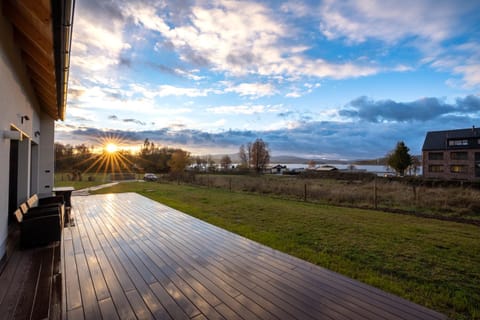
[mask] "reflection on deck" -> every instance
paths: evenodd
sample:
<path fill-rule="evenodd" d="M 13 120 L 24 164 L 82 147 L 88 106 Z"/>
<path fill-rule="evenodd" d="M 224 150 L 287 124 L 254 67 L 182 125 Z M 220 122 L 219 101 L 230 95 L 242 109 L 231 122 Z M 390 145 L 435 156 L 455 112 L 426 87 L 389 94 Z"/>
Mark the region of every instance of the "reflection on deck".
<path fill-rule="evenodd" d="M 216 227 L 134 193 L 73 197 L 73 215 L 76 221 L 75 226 L 65 229 L 63 258 L 65 286 L 64 314 L 70 319 L 171 319 L 367 319 L 444 319 L 443 315 L 356 281 L 282 253 Z"/>

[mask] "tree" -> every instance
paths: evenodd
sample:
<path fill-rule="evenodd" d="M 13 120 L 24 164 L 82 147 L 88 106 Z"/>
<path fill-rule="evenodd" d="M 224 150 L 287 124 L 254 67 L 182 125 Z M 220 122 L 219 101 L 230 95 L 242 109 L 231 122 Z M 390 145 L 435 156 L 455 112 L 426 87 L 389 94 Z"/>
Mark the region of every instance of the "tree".
<path fill-rule="evenodd" d="M 412 163 L 412 157 L 409 153 L 409 149 L 403 141 L 399 141 L 396 146 L 396 147 L 387 157 L 387 164 L 397 172 L 400 176 L 404 176 L 405 171 Z"/>
<path fill-rule="evenodd" d="M 241 167 L 246 168 L 250 167 L 249 166 L 249 163 L 247 154 L 245 150 L 245 146 L 242 144 L 240 147 L 239 152 L 239 156 L 241 163 Z"/>
<path fill-rule="evenodd" d="M 270 159 L 269 149 L 268 148 L 268 144 L 261 139 L 256 139 L 251 145 L 249 144 L 250 165 L 258 172 L 262 172 L 266 167 L 269 163 Z"/>
<path fill-rule="evenodd" d="M 207 171 L 214 171 L 215 169 L 215 161 L 211 155 L 207 155 L 206 158 L 207 167 Z"/>
<path fill-rule="evenodd" d="M 227 155 L 226 155 L 222 157 L 220 161 L 220 164 L 223 169 L 227 169 L 232 163 L 232 162 L 231 158 Z"/>
<path fill-rule="evenodd" d="M 189 164 L 190 162 L 190 153 L 186 151 L 182 150 L 178 149 L 180 150 L 176 150 L 171 156 L 171 158 L 168 162 L 168 165 L 170 168 L 171 173 L 182 173 Z"/>

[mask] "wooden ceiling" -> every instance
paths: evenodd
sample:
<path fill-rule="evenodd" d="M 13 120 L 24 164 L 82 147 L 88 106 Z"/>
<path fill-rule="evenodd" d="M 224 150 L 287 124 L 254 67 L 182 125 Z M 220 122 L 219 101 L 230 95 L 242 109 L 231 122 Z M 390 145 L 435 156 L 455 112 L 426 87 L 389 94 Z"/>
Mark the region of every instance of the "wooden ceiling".
<path fill-rule="evenodd" d="M 58 96 L 55 62 L 54 45 L 54 33 L 51 4 L 51 0 L 3 0 L 3 13 L 11 22 L 13 26 L 14 40 L 21 50 L 21 55 L 24 62 L 33 87 L 39 102 L 41 109 L 56 120 L 64 118 L 63 114 L 62 97 Z"/>

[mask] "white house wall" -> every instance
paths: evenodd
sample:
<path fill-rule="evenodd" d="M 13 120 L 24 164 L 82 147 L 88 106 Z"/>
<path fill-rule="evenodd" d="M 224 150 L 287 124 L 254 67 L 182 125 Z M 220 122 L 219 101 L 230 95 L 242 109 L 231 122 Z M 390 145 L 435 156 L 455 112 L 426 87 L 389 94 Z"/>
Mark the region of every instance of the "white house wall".
<path fill-rule="evenodd" d="M 19 188 L 17 196 L 18 201 L 23 201 L 33 192 L 38 190 L 40 194 L 50 193 L 53 186 L 53 170 L 54 154 L 53 149 L 54 121 L 43 113 L 39 108 L 24 66 L 20 58 L 20 49 L 15 46 L 12 36 L 12 27 L 2 14 L 0 15 L 0 132 L 16 128 L 23 133 L 24 139 L 19 146 L 21 155 L 19 161 Z M 9 172 L 10 166 L 10 139 L 3 139 L 3 134 L 0 133 L 0 259 L 4 256 L 8 231 Z M 31 146 L 37 144 L 38 154 L 31 157 Z M 22 121 L 22 116 L 26 116 L 30 119 Z M 35 136 L 36 131 L 40 131 L 40 135 Z"/>

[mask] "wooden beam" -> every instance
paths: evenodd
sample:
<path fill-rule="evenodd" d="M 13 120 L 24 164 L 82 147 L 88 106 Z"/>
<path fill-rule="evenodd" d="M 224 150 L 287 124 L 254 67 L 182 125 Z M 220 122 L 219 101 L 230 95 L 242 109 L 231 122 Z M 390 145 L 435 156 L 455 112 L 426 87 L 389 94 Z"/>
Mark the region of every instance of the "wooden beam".
<path fill-rule="evenodd" d="M 13 34 L 14 36 L 15 43 L 16 43 L 21 46 L 20 47 L 24 48 L 24 51 L 30 51 L 34 52 L 33 54 L 42 56 L 46 59 L 50 59 L 50 60 L 54 61 L 54 58 L 53 47 L 49 49 L 51 50 L 45 51 L 43 47 L 37 43 L 33 41 L 17 28 L 13 28 L 14 30 Z"/>
<path fill-rule="evenodd" d="M 51 25 L 52 20 L 51 17 L 51 6 L 49 1 L 29 0 L 23 0 L 18 2 L 23 8 L 42 23 L 46 25 Z"/>
<path fill-rule="evenodd" d="M 30 68 L 28 66 L 27 68 L 30 78 L 33 82 L 40 83 L 40 84 L 42 87 L 47 89 L 52 92 L 56 92 L 56 87 L 53 83 L 48 81 L 42 77 L 37 73 Z"/>
<path fill-rule="evenodd" d="M 35 90 L 39 99 L 43 101 L 47 104 L 49 108 L 57 108 L 57 106 L 56 99 L 49 94 L 49 93 L 41 91 L 38 87 L 34 89 Z"/>
<path fill-rule="evenodd" d="M 56 120 L 57 119 L 58 119 L 57 109 L 56 107 L 54 108 L 50 106 L 46 103 L 43 101 L 39 99 L 40 100 L 39 103 L 41 110 L 45 112 L 52 118 Z"/>
<path fill-rule="evenodd" d="M 18 31 L 14 31 L 14 36 L 15 42 L 20 46 L 23 51 L 27 53 L 39 64 L 50 70 L 50 69 L 54 70 L 54 59 L 53 52 L 49 55 L 46 53 L 39 47 L 22 33 Z"/>
<path fill-rule="evenodd" d="M 37 82 L 32 79 L 31 81 L 34 88 L 38 90 L 39 91 L 43 92 L 50 97 L 55 100 L 56 100 L 56 91 L 53 87 L 53 90 L 51 87 L 43 85 L 46 83 L 44 81 L 38 82 Z"/>
<path fill-rule="evenodd" d="M 48 86 L 53 88 L 57 88 L 56 87 L 54 79 L 53 81 L 51 75 L 48 75 L 33 69 L 27 65 L 27 69 L 29 73 L 31 79 L 37 81 L 40 79 L 45 83 L 48 83 Z"/>
<path fill-rule="evenodd" d="M 37 25 L 33 24 L 31 20 L 24 16 L 17 6 L 13 5 L 10 1 L 5 0 L 3 3 L 4 4 L 3 9 L 4 14 L 19 31 L 21 32 L 44 51 L 48 53 L 49 52 L 53 52 L 53 40 L 52 30 L 49 31 L 50 37 L 45 35 L 45 30 L 39 30 Z"/>
<path fill-rule="evenodd" d="M 40 64 L 34 59 L 26 52 L 22 52 L 22 56 L 24 61 L 27 65 L 29 67 L 34 71 L 40 75 L 44 76 L 45 80 L 51 81 L 53 84 L 57 84 L 55 82 L 55 70 L 53 69 L 49 69 L 45 66 Z"/>

